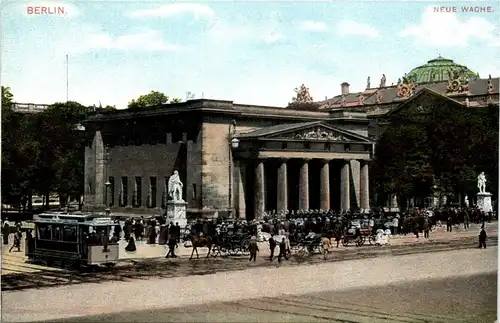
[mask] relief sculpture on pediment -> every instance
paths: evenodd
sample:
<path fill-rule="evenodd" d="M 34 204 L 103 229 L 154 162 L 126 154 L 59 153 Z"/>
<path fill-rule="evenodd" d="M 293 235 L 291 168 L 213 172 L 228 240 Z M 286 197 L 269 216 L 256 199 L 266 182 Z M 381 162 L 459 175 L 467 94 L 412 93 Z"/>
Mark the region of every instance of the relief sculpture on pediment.
<path fill-rule="evenodd" d="M 309 131 L 303 131 L 305 132 L 295 134 L 294 138 L 296 139 L 311 140 L 318 140 L 339 141 L 346 141 L 347 139 L 346 137 L 341 134 L 337 132 L 325 129 L 317 128 L 316 129 Z"/>

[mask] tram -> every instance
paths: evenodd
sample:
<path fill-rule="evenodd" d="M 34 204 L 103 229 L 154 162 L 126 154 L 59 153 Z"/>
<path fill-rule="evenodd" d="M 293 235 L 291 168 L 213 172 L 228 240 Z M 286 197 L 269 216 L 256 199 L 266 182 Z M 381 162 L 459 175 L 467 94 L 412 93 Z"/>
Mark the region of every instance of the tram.
<path fill-rule="evenodd" d="M 114 225 L 113 221 L 108 217 L 100 217 L 89 214 L 45 213 L 34 216 L 34 235 L 28 238 L 26 254 L 30 260 L 44 262 L 49 266 L 55 263 L 59 263 L 63 266 L 73 266 L 77 267 L 86 266 L 105 266 L 110 267 L 117 263 L 119 259 L 119 244 L 110 242 L 110 233 Z"/>

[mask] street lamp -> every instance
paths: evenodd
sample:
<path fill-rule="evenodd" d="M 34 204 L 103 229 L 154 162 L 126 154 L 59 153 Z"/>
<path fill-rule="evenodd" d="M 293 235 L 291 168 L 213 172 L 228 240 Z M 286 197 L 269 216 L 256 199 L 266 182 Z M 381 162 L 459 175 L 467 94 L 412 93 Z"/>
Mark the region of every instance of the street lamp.
<path fill-rule="evenodd" d="M 109 179 L 105 182 L 104 186 L 105 185 L 106 194 L 105 195 L 105 207 L 106 207 L 105 211 L 108 216 L 110 212 L 110 210 L 108 204 L 108 202 L 109 188 L 111 184 L 109 180 Z"/>
<path fill-rule="evenodd" d="M 229 168 L 229 173 L 228 202 L 228 218 L 232 218 L 232 207 L 233 209 L 232 200 L 233 196 L 232 195 L 233 171 L 233 166 L 232 168 L 233 162 L 232 149 L 235 149 L 239 147 L 239 140 L 235 137 L 236 131 L 236 121 L 232 120 L 228 128 L 228 134 Z"/>

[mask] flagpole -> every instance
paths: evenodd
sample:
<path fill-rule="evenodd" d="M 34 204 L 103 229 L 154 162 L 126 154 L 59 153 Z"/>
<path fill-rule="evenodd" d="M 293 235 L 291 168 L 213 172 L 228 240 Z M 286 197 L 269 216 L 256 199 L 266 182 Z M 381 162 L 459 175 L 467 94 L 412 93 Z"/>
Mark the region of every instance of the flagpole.
<path fill-rule="evenodd" d="M 66 95 L 67 103 L 69 100 L 69 61 L 68 54 L 66 54 Z"/>

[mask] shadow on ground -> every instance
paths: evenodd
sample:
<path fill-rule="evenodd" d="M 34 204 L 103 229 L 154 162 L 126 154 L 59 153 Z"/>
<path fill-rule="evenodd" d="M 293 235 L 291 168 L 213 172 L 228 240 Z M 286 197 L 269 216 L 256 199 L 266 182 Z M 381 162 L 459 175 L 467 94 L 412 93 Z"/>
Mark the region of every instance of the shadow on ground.
<path fill-rule="evenodd" d="M 1 287 L 3 291 L 28 289 L 87 283 L 99 283 L 109 281 L 125 281 L 154 278 L 166 278 L 195 275 L 205 275 L 220 272 L 233 271 L 256 267 L 269 267 L 278 265 L 277 259 L 272 263 L 264 257 L 257 257 L 257 262 L 249 262 L 247 256 L 220 258 L 206 258 L 201 253 L 199 259 L 189 260 L 185 258 L 169 259 L 162 258 L 146 259 L 139 261 L 125 261 L 112 268 L 100 268 L 93 270 L 63 270 L 49 267 L 36 272 L 23 272 L 4 274 L 1 278 Z M 326 261 L 320 253 L 301 257 L 293 256 L 288 260 L 282 262 L 281 266 L 288 266 L 306 264 L 314 264 L 337 261 L 377 257 L 383 255 L 400 255 L 423 252 L 432 252 L 475 247 L 476 243 L 472 240 L 451 241 L 446 243 L 430 243 L 415 245 L 384 247 L 353 247 L 335 250 L 328 254 Z M 497 239 L 489 241 L 490 246 L 497 245 Z"/>

